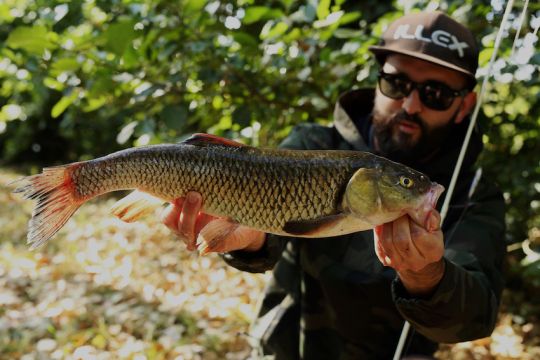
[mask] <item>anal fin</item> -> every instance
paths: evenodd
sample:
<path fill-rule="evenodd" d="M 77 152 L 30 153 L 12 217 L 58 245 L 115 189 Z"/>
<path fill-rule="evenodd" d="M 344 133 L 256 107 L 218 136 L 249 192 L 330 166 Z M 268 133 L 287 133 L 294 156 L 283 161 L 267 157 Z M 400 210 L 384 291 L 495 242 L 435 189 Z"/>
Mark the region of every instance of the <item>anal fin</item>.
<path fill-rule="evenodd" d="M 164 200 L 155 197 L 151 195 L 138 190 L 135 190 L 125 197 L 116 202 L 111 209 L 111 213 L 123 221 L 128 222 L 133 222 L 138 220 L 147 215 L 152 213 L 164 203 Z"/>

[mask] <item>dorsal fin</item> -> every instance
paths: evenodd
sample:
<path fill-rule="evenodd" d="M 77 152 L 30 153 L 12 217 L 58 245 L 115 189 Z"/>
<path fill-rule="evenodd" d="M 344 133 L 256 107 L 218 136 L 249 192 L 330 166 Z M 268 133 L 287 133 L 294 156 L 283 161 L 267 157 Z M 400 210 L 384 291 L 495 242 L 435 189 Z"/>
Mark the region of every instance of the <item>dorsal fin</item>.
<path fill-rule="evenodd" d="M 219 145 L 225 146 L 240 147 L 244 147 L 248 146 L 233 140 L 224 138 L 214 135 L 202 133 L 195 133 L 189 138 L 183 141 L 182 143 L 187 144 L 198 146 Z"/>

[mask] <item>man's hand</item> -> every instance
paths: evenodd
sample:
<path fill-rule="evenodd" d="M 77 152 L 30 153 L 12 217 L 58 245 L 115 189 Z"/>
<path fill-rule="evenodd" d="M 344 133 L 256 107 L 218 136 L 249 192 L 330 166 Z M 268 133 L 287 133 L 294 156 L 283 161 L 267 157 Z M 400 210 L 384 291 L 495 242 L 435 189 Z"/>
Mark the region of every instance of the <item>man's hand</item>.
<path fill-rule="evenodd" d="M 164 224 L 186 243 L 187 249 L 191 251 L 197 249 L 203 254 L 210 252 L 227 252 L 236 250 L 255 251 L 259 250 L 263 246 L 265 239 L 265 233 L 234 223 L 222 218 L 217 218 L 201 212 L 202 202 L 202 196 L 196 192 L 189 192 L 185 198 L 178 198 L 164 210 L 161 217 Z"/>
<path fill-rule="evenodd" d="M 427 219 L 424 227 L 420 226 L 412 221 L 407 214 L 390 223 L 377 226 L 374 230 L 375 251 L 379 259 L 385 266 L 389 266 L 395 269 L 403 284 L 409 293 L 416 296 L 425 296 L 430 294 L 438 284 L 444 274 L 444 245 L 443 234 L 440 228 L 440 216 L 438 212 L 433 210 Z"/>

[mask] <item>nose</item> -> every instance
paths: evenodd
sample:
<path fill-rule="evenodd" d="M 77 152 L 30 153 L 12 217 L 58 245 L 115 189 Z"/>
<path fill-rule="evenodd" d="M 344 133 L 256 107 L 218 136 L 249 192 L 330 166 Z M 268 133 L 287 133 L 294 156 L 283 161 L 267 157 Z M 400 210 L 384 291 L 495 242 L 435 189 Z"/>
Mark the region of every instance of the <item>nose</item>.
<path fill-rule="evenodd" d="M 417 89 L 413 89 L 409 95 L 403 99 L 403 101 L 402 108 L 409 114 L 414 114 L 418 113 L 422 111 L 422 103 L 419 97 L 419 94 Z"/>

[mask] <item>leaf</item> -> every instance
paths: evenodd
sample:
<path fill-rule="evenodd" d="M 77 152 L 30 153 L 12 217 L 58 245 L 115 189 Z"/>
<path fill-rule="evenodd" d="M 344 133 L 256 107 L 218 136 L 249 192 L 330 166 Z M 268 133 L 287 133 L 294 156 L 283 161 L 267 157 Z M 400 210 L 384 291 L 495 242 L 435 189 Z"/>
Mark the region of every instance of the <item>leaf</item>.
<path fill-rule="evenodd" d="M 98 334 L 91 340 L 91 344 L 97 348 L 100 349 L 105 349 L 105 348 L 107 344 L 107 340 L 103 335 L 99 334 Z"/>
<path fill-rule="evenodd" d="M 62 97 L 53 107 L 51 111 L 51 115 L 54 119 L 55 118 L 59 117 L 77 98 L 79 93 L 78 91 L 72 91 L 71 94 Z"/>
<path fill-rule="evenodd" d="M 264 39 L 269 39 L 277 37 L 282 35 L 287 31 L 289 26 L 284 22 L 279 22 L 269 29 L 267 33 L 263 32 L 261 34 L 261 38 Z"/>
<path fill-rule="evenodd" d="M 10 8 L 11 7 L 7 4 L 0 4 L 0 23 L 10 23 L 12 22 L 14 18 L 11 13 Z"/>
<path fill-rule="evenodd" d="M 68 58 L 63 58 L 59 59 L 53 63 L 51 67 L 53 72 L 58 73 L 56 74 L 61 73 L 67 71 L 75 71 L 79 69 L 80 65 L 76 58 L 70 57 Z"/>
<path fill-rule="evenodd" d="M 136 67 L 140 62 L 141 57 L 140 57 L 139 53 L 135 50 L 133 46 L 128 46 L 124 53 L 123 52 L 122 63 L 125 68 L 129 69 L 130 68 Z"/>
<path fill-rule="evenodd" d="M 479 64 L 480 66 L 484 66 L 487 65 L 493 53 L 494 49 L 492 48 L 486 48 L 482 50 L 479 55 Z"/>
<path fill-rule="evenodd" d="M 346 13 L 339 19 L 339 23 L 342 25 L 347 24 L 356 20 L 360 18 L 361 16 L 360 12 L 349 12 L 351 13 Z"/>
<path fill-rule="evenodd" d="M 330 0 L 320 0 L 316 10 L 317 16 L 318 19 L 321 20 L 325 19 L 330 13 Z"/>
<path fill-rule="evenodd" d="M 49 33 L 45 26 L 35 26 L 31 27 L 25 26 L 20 26 L 10 33 L 6 42 L 7 46 L 17 49 L 22 49 L 37 55 L 42 55 L 45 50 L 51 50 L 57 47 L 50 39 Z"/>
<path fill-rule="evenodd" d="M 361 37 L 363 33 L 362 32 L 362 31 L 344 28 L 339 28 L 334 31 L 334 37 L 344 39 L 348 38 L 352 38 Z M 356 44 L 359 46 L 360 48 L 360 44 Z"/>
<path fill-rule="evenodd" d="M 243 24 L 250 24 L 254 23 L 258 21 L 265 20 L 280 18 L 283 16 L 283 12 L 278 9 L 273 9 L 263 6 L 253 6 L 246 9 L 245 17 L 241 20 Z"/>
<path fill-rule="evenodd" d="M 107 101 L 107 97 L 105 96 L 101 96 L 96 98 L 94 97 L 88 98 L 88 102 L 86 106 L 83 107 L 83 111 L 88 112 L 90 112 L 102 107 Z"/>
<path fill-rule="evenodd" d="M 207 1 L 205 0 L 186 0 L 186 5 L 185 3 L 184 9 L 186 13 L 193 13 L 197 12 L 201 10 L 205 7 Z"/>
<path fill-rule="evenodd" d="M 137 34 L 134 28 L 135 20 L 122 20 L 109 26 L 102 35 L 102 37 L 105 41 L 105 49 L 118 55 L 122 55 L 126 49 L 132 42 L 137 36 Z"/>
<path fill-rule="evenodd" d="M 233 39 L 240 44 L 244 46 L 254 47 L 258 47 L 258 42 L 256 38 L 255 38 L 249 34 L 244 32 L 234 32 L 233 35 Z"/>
<path fill-rule="evenodd" d="M 43 79 L 43 84 L 47 87 L 55 90 L 60 91 L 64 90 L 65 86 L 65 84 L 60 82 L 55 79 L 51 77 L 47 77 Z"/>
<path fill-rule="evenodd" d="M 139 122 L 133 121 L 123 127 L 116 137 L 116 140 L 118 144 L 122 144 L 126 143 L 133 134 L 135 129 Z"/>

